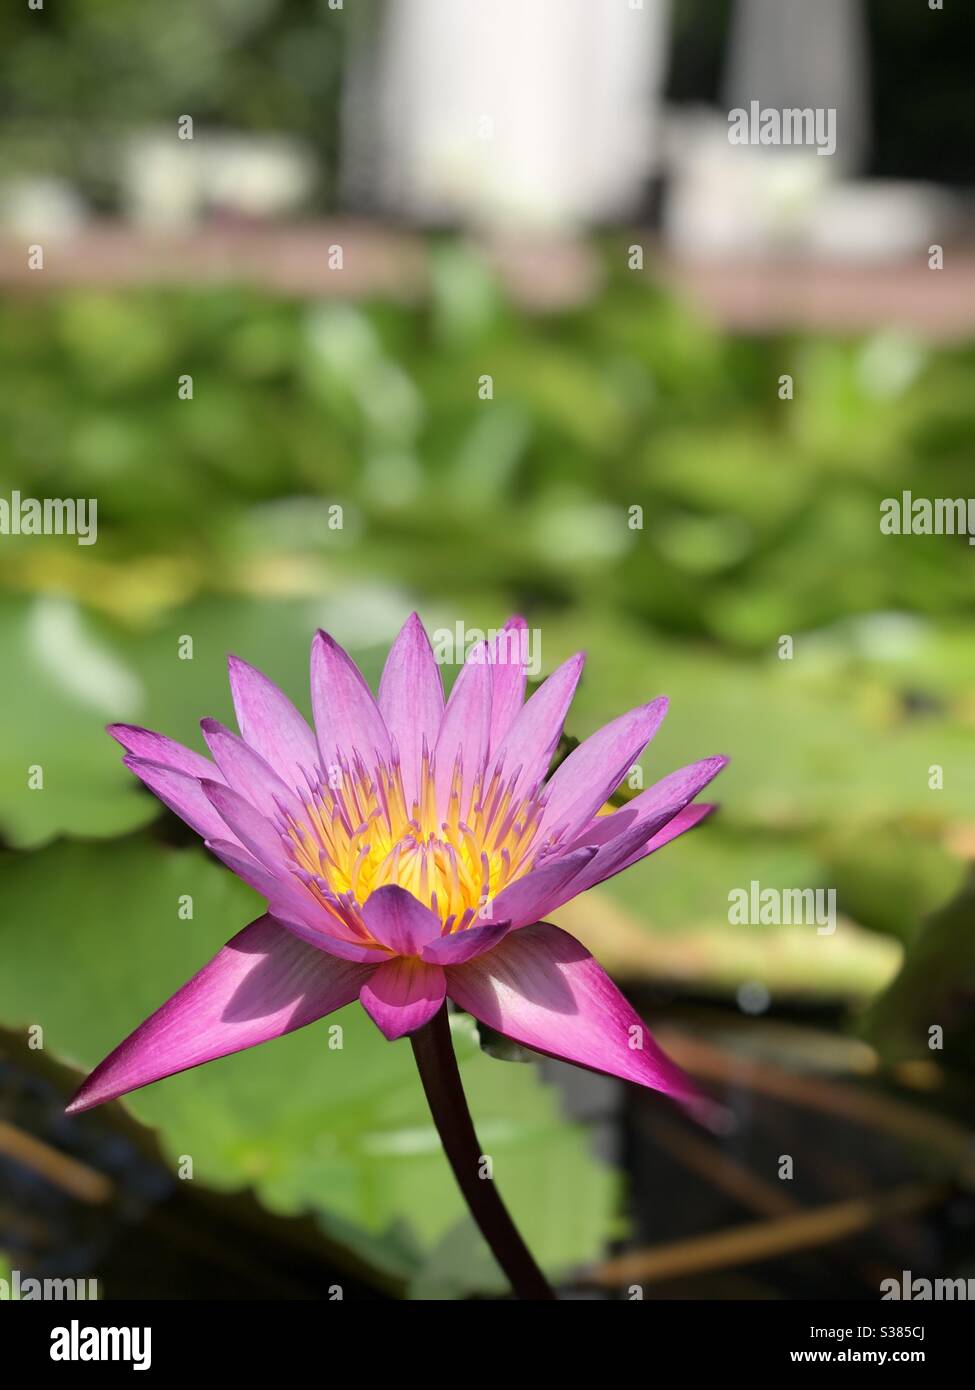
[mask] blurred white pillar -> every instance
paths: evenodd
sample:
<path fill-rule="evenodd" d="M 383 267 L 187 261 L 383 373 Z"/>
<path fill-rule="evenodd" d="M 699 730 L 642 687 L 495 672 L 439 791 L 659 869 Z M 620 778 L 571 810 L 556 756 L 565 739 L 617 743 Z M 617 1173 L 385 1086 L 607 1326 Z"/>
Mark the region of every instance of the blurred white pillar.
<path fill-rule="evenodd" d="M 869 76 L 866 31 L 861 0 L 735 0 L 723 78 L 723 109 L 686 111 L 673 124 L 669 189 L 664 216 L 665 237 L 674 254 L 691 258 L 810 254 L 841 255 L 878 247 L 869 209 L 851 195 L 849 181 L 863 165 L 868 143 Z M 760 111 L 835 110 L 835 126 L 827 119 L 821 130 L 835 132 L 835 152 L 821 156 L 815 144 L 731 144 L 729 114 L 738 108 L 751 115 L 754 105 Z M 886 213 L 879 211 L 874 220 L 882 229 Z"/>
<path fill-rule="evenodd" d="M 659 159 L 659 104 L 666 66 L 670 0 L 391 0 L 375 76 L 378 109 L 377 156 L 371 163 L 381 204 L 424 223 L 450 221 L 547 229 L 617 217 L 630 210 Z"/>
<path fill-rule="evenodd" d="M 736 0 L 725 72 L 724 95 L 729 109 L 749 109 L 750 101 L 757 100 L 762 108 L 836 108 L 837 149 L 830 161 L 833 174 L 849 175 L 860 170 L 868 144 L 869 78 L 865 23 L 860 0 Z"/>

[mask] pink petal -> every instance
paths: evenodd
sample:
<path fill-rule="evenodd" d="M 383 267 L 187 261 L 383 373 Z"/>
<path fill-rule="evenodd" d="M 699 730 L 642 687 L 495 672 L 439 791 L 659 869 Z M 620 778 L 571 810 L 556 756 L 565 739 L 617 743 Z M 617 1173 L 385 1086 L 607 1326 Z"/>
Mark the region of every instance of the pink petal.
<path fill-rule="evenodd" d="M 351 763 L 357 753 L 370 770 L 378 760 L 389 763 L 391 747 L 385 721 L 368 686 L 352 659 L 328 634 L 319 631 L 313 640 L 311 658 L 311 679 L 312 705 L 323 775 L 328 778 L 332 768 Z"/>
<path fill-rule="evenodd" d="M 668 700 L 662 697 L 621 716 L 595 733 L 574 749 L 554 773 L 546 789 L 546 805 L 540 825 L 540 833 L 544 835 L 559 832 L 573 837 L 614 791 L 658 728 L 666 712 Z"/>
<path fill-rule="evenodd" d="M 445 974 L 439 966 L 429 965 L 416 958 L 398 957 L 380 966 L 361 987 L 359 997 L 364 1008 L 389 1041 L 420 1029 L 442 1007 L 445 996 Z"/>
<path fill-rule="evenodd" d="M 227 784 L 247 800 L 266 818 L 278 818 L 282 808 L 286 808 L 299 823 L 304 817 L 304 807 L 293 791 L 249 744 L 213 719 L 203 719 L 201 725 L 205 739 Z"/>
<path fill-rule="evenodd" d="M 447 818 L 450 794 L 456 764 L 459 758 L 462 772 L 460 817 L 464 818 L 468 812 L 470 796 L 477 778 L 483 772 L 489 744 L 492 703 L 492 669 L 487 660 L 486 643 L 481 643 L 472 650 L 457 677 L 446 705 L 437 740 L 435 754 L 435 776 L 437 811 L 442 820 Z"/>
<path fill-rule="evenodd" d="M 443 966 L 460 964 L 494 948 L 511 930 L 511 922 L 506 921 L 469 927 L 431 941 L 422 948 L 422 959 L 426 962 Z"/>
<path fill-rule="evenodd" d="M 201 782 L 197 778 L 151 762 L 141 757 L 127 753 L 122 762 L 168 807 L 204 839 L 227 838 L 228 829 L 203 791 Z"/>
<path fill-rule="evenodd" d="M 565 884 L 561 891 L 553 893 L 543 916 L 548 916 L 567 902 L 637 863 L 666 844 L 692 829 L 717 808 L 712 804 L 694 803 L 673 814 L 665 814 L 659 819 L 631 824 L 627 830 L 599 848 L 590 862 L 581 869 L 577 877 Z"/>
<path fill-rule="evenodd" d="M 307 723 L 287 696 L 263 673 L 239 658 L 232 656 L 228 658 L 229 679 L 238 727 L 244 739 L 282 779 L 290 788 L 298 788 L 303 795 L 309 776 L 317 781 L 318 751 L 314 736 Z"/>
<path fill-rule="evenodd" d="M 597 853 L 595 847 L 582 847 L 566 854 L 557 855 L 504 888 L 490 903 L 492 915 L 499 920 L 509 920 L 513 929 L 539 921 L 559 903 L 576 894 L 569 889 Z"/>
<path fill-rule="evenodd" d="M 457 1004 L 496 1031 L 525 1046 L 572 1063 L 656 1089 L 682 1100 L 693 1101 L 698 1096 L 691 1082 L 655 1043 L 647 1028 L 589 952 L 572 937 L 550 924 L 540 923 L 512 933 L 492 951 L 464 965 L 446 967 L 448 996 Z"/>
<path fill-rule="evenodd" d="M 240 879 L 269 901 L 271 896 L 282 890 L 282 882 L 268 869 L 237 843 L 223 838 L 205 840 L 205 846 Z"/>
<path fill-rule="evenodd" d="M 599 847 L 589 846 L 589 851 L 593 856 L 580 870 L 575 877 L 550 894 L 548 904 L 541 916 L 549 916 L 567 902 L 619 873 L 694 826 L 715 807 L 696 804 L 674 814 L 668 814 L 651 822 L 630 823 L 627 829 L 615 838 Z"/>
<path fill-rule="evenodd" d="M 374 938 L 398 955 L 410 956 L 419 955 L 424 945 L 440 936 L 441 926 L 439 918 L 405 889 L 397 885 L 385 885 L 374 891 L 366 901 L 361 910 L 362 919 Z"/>
<path fill-rule="evenodd" d="M 427 634 L 417 614 L 413 613 L 407 621 L 390 650 L 379 686 L 378 706 L 399 752 L 404 789 L 408 806 L 418 797 L 421 763 L 424 745 L 431 753 L 435 746 L 444 710 L 444 698 L 441 677 Z"/>
<path fill-rule="evenodd" d="M 275 874 L 291 873 L 281 832 L 247 800 L 228 786 L 204 780 L 200 785 L 206 798 L 215 810 L 223 824 L 216 834 L 207 835 L 208 839 L 219 840 L 226 837 L 227 827 L 258 862 Z"/>
<path fill-rule="evenodd" d="M 608 814 L 594 817 L 578 836 L 577 844 L 609 844 L 626 829 L 640 825 L 647 828 L 647 839 L 664 822 L 690 802 L 728 763 L 729 759 L 722 755 L 701 760 L 669 774 L 618 809 Z"/>
<path fill-rule="evenodd" d="M 590 843 L 598 836 L 602 842 L 595 857 L 573 886 L 573 896 L 609 878 L 645 856 L 649 843 L 661 834 L 727 763 L 727 758 L 711 758 L 673 773 L 616 812 L 596 819 L 580 838 Z M 659 843 L 666 843 L 690 827 L 679 821 L 670 836 Z M 617 821 L 623 827 L 617 835 L 607 835 Z M 701 816 L 690 822 L 695 825 Z"/>
<path fill-rule="evenodd" d="M 547 773 L 562 732 L 563 725 L 584 665 L 584 655 L 580 652 L 562 664 L 533 694 L 521 709 L 499 747 L 488 776 L 497 767 L 507 779 L 518 773 L 514 794 L 515 798 L 531 795 Z"/>
<path fill-rule="evenodd" d="M 714 804 L 702 803 L 693 803 L 672 818 L 640 848 L 636 850 L 621 864 L 609 872 L 614 873 L 621 872 L 695 827 L 718 808 Z"/>
<path fill-rule="evenodd" d="M 115 1098 L 161 1078 L 295 1030 L 355 1000 L 372 967 L 340 961 L 304 943 L 265 916 L 245 928 L 166 1003 L 139 1026 L 88 1078 L 68 1108 L 72 1114 Z"/>
<path fill-rule="evenodd" d="M 513 615 L 505 624 L 502 632 L 489 643 L 488 657 L 492 667 L 492 708 L 489 750 L 493 756 L 510 729 L 524 702 L 527 677 L 527 623 L 521 615 Z"/>
<path fill-rule="evenodd" d="M 197 779 L 205 777 L 220 781 L 221 776 L 214 764 L 200 754 L 163 735 L 137 726 L 122 724 L 114 724 L 107 727 L 107 732 L 130 754 Z"/>
<path fill-rule="evenodd" d="M 298 880 L 288 875 L 278 877 L 255 860 L 249 852 L 225 840 L 207 840 L 206 847 L 240 878 L 266 899 L 269 916 L 308 943 L 343 959 L 374 963 L 384 958 L 375 947 L 364 945 L 361 937 L 355 935 L 340 917 L 316 901 L 304 889 Z"/>
<path fill-rule="evenodd" d="M 324 953 L 346 961 L 364 963 L 374 967 L 389 958 L 380 948 L 362 941 L 349 935 L 341 935 L 343 924 L 337 919 L 333 921 L 326 917 L 329 926 L 309 926 L 302 918 L 302 914 L 293 910 L 288 901 L 279 898 L 269 902 L 267 915 L 284 929 L 299 939 Z"/>

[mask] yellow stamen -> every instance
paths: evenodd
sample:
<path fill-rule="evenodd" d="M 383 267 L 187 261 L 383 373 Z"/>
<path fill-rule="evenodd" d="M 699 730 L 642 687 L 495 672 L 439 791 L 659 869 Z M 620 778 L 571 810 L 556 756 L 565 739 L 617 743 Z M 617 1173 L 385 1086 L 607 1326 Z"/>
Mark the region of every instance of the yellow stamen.
<path fill-rule="evenodd" d="M 537 835 L 542 803 L 514 801 L 511 788 L 496 773 L 485 787 L 479 779 L 465 800 L 460 762 L 453 768 L 445 819 L 438 819 L 434 769 L 430 755 L 424 751 L 417 797 L 408 805 L 398 764 L 367 771 L 359 760 L 342 767 L 336 786 L 320 785 L 306 802 L 303 820 L 289 819 L 286 830 L 294 865 L 303 884 L 324 907 L 340 905 L 345 916 L 380 886 L 397 884 L 431 907 L 452 932 L 477 922 L 485 902 L 530 869 L 537 855 Z"/>

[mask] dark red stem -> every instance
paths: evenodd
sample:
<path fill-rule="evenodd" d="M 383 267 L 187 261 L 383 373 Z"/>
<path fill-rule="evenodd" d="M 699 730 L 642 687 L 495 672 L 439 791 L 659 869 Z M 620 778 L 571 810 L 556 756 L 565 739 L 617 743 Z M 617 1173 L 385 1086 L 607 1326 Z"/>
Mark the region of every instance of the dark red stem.
<path fill-rule="evenodd" d="M 426 1025 L 411 1036 L 414 1055 L 427 1100 L 445 1152 L 472 1216 L 519 1299 L 553 1301 L 555 1295 L 514 1224 L 496 1189 L 493 1179 L 479 1176 L 483 1157 L 468 1107 L 451 1039 L 447 1010 L 445 1005 Z"/>

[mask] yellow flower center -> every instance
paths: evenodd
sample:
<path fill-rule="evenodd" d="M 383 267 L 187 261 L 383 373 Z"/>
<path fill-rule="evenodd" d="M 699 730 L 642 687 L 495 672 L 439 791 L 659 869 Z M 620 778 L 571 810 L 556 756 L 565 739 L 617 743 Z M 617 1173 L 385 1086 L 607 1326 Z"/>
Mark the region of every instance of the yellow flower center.
<path fill-rule="evenodd" d="M 445 821 L 438 820 L 433 769 L 429 757 L 423 757 L 418 798 L 408 807 L 398 764 L 367 771 L 360 760 L 341 769 L 335 786 L 319 786 L 305 805 L 307 819 L 300 823 L 289 817 L 286 829 L 297 874 L 323 907 L 354 912 L 377 888 L 389 884 L 400 885 L 435 912 L 449 932 L 469 926 L 497 894 L 532 866 L 542 802 L 512 798 L 512 785 L 495 772 L 485 787 L 479 779 L 464 802 L 459 763 L 454 769 Z"/>

